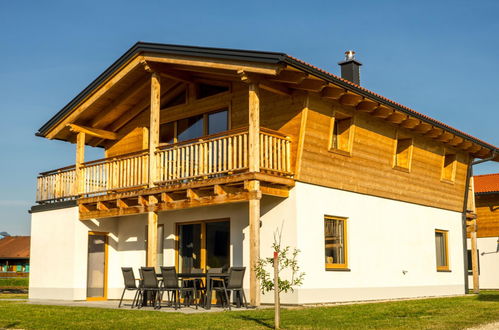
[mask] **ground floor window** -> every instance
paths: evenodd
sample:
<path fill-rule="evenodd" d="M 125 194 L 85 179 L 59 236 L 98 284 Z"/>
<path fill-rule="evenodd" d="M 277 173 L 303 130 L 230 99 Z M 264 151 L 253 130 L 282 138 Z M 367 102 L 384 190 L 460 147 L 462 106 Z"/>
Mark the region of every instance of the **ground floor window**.
<path fill-rule="evenodd" d="M 472 261 L 472 252 L 471 250 L 467 250 L 467 265 L 468 275 L 473 275 L 472 266 L 473 266 Z M 477 250 L 478 270 L 478 274 L 480 274 L 480 267 L 479 250 Z"/>
<path fill-rule="evenodd" d="M 444 230 L 435 230 L 436 257 L 437 271 L 448 271 L 449 269 L 448 243 L 448 231 Z"/>
<path fill-rule="evenodd" d="M 346 232 L 347 218 L 327 216 L 325 216 L 324 221 L 325 250 L 325 261 L 326 269 L 347 269 L 347 247 Z"/>

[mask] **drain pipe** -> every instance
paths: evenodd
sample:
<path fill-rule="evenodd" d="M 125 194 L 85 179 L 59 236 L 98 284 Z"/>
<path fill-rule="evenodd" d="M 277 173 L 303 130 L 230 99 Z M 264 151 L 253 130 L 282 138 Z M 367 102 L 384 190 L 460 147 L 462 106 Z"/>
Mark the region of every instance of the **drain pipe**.
<path fill-rule="evenodd" d="M 487 158 L 475 161 L 471 158 L 468 165 L 466 180 L 464 199 L 463 205 L 462 220 L 463 242 L 463 250 L 464 270 L 465 294 L 469 292 L 468 269 L 467 243 L 467 227 L 466 223 L 467 219 L 466 216 L 467 206 L 469 191 L 469 187 L 470 179 L 473 175 L 473 166 L 489 161 L 495 158 L 496 156 L 497 149 L 494 149 L 491 156 Z"/>

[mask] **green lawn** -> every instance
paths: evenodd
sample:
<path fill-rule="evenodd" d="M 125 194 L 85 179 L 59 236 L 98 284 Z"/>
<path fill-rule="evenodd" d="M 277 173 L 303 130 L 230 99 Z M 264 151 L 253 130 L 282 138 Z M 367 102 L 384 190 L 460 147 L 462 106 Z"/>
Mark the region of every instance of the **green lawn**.
<path fill-rule="evenodd" d="M 16 288 L 27 289 L 29 285 L 29 278 L 25 277 L 27 278 L 0 278 L 0 289 L 5 288 Z"/>
<path fill-rule="evenodd" d="M 488 291 L 476 296 L 376 303 L 282 310 L 282 328 L 326 328 L 349 329 L 361 328 L 396 329 L 459 329 L 499 320 L 499 292 Z M 268 328 L 273 326 L 273 310 L 252 310 L 240 312 L 228 312 L 193 314 L 166 313 L 125 309 L 119 310 L 76 307 L 44 306 L 32 305 L 21 302 L 0 301 L 0 328 L 118 328 L 122 329 L 129 328 L 225 328 L 239 329 L 244 328 Z"/>

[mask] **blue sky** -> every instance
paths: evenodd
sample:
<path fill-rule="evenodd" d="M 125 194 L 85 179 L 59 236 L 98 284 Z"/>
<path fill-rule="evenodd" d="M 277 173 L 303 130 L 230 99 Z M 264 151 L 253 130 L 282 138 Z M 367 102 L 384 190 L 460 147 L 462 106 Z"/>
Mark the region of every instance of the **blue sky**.
<path fill-rule="evenodd" d="M 339 73 L 337 62 L 341 60 L 345 50 L 354 49 L 362 63 L 361 82 L 363 86 L 495 145 L 499 145 L 498 125 L 499 117 L 499 1 L 222 1 L 57 1 L 41 1 L 0 1 L 0 146 L 2 153 L 0 164 L 0 230 L 20 235 L 29 233 L 29 208 L 34 202 L 37 173 L 74 163 L 74 145 L 35 137 L 38 128 L 68 102 L 116 59 L 137 41 L 277 51 L 285 52 L 334 73 Z M 477 167 L 475 173 L 499 172 L 499 165 L 489 163 Z M 100 155 L 99 151 L 89 151 L 87 159 Z"/>

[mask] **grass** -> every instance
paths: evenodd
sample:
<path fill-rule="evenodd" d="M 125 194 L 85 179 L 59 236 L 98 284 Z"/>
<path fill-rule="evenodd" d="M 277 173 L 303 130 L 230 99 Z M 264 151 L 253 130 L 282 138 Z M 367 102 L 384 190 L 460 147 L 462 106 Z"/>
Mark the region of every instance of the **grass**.
<path fill-rule="evenodd" d="M 476 296 L 471 296 L 364 304 L 282 310 L 282 328 L 295 329 L 325 328 L 334 329 L 412 329 L 416 328 L 435 329 L 461 329 L 499 320 L 499 292 L 488 291 Z M 0 328 L 94 328 L 98 329 L 135 328 L 157 329 L 162 328 L 216 328 L 223 329 L 258 328 L 263 329 L 273 327 L 273 310 L 254 310 L 246 311 L 192 314 L 166 313 L 125 309 L 118 310 L 80 307 L 46 306 L 28 304 L 21 302 L 0 301 Z"/>
<path fill-rule="evenodd" d="M 9 288 L 23 289 L 27 289 L 29 285 L 29 278 L 25 277 L 27 278 L 0 278 L 0 289 Z"/>
<path fill-rule="evenodd" d="M 0 300 L 5 299 L 28 299 L 28 294 L 16 293 L 0 293 Z"/>

